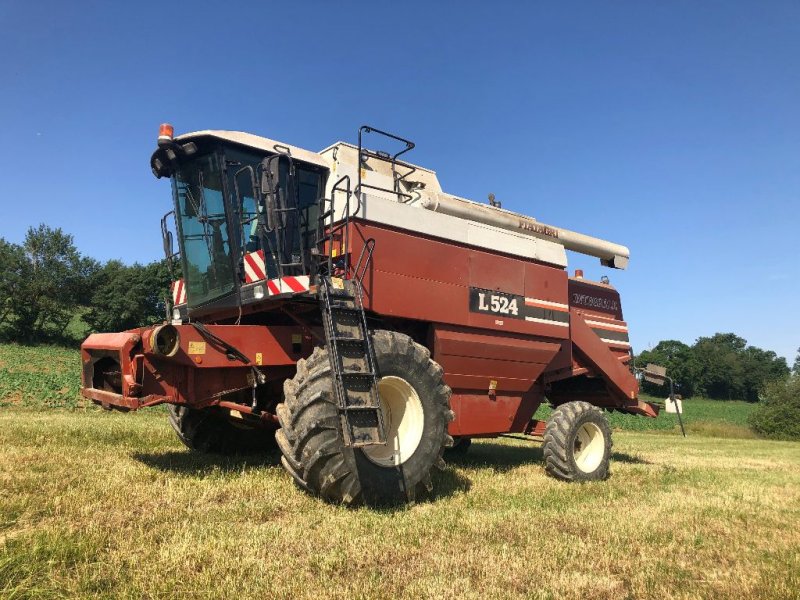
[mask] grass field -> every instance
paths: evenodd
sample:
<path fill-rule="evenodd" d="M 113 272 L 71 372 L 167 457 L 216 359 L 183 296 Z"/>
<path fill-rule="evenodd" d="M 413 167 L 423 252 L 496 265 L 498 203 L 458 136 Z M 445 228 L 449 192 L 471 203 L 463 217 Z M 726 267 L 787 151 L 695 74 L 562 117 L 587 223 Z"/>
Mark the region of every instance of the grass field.
<path fill-rule="evenodd" d="M 571 486 L 544 476 L 539 447 L 515 440 L 475 442 L 469 453 L 439 476 L 434 499 L 395 511 L 351 510 L 326 505 L 298 491 L 278 465 L 276 456 L 225 459 L 191 454 L 177 442 L 162 413 L 155 411 L 127 415 L 94 411 L 36 411 L 10 407 L 0 409 L 0 597 L 8 598 L 75 596 L 158 598 L 172 597 L 379 598 L 457 597 L 474 598 L 666 598 L 792 598 L 800 586 L 800 444 L 635 432 L 616 432 L 612 478 L 605 482 Z"/>
<path fill-rule="evenodd" d="M 653 420 L 612 415 L 615 446 L 610 480 L 573 486 L 545 477 L 538 445 L 511 439 L 476 441 L 466 456 L 453 461 L 437 478 L 434 498 L 396 510 L 345 509 L 325 504 L 298 491 L 278 464 L 278 455 L 225 458 L 192 454 L 178 442 L 158 408 L 127 415 L 84 408 L 77 396 L 77 353 L 53 348 L 25 349 L 0 345 L 0 597 L 279 598 L 798 598 L 800 577 L 800 443 L 754 440 L 745 425 L 752 404 L 692 400 L 685 403 L 688 438 L 679 437 L 672 415 Z M 42 352 L 54 359 L 42 367 Z"/>

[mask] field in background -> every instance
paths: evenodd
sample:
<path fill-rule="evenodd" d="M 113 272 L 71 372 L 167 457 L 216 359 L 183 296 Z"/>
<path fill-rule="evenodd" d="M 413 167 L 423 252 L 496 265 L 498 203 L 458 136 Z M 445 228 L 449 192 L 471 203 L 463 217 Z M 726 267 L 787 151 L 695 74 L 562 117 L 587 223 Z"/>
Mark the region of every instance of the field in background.
<path fill-rule="evenodd" d="M 280 467 L 276 456 L 225 458 L 192 454 L 179 444 L 160 410 L 130 414 L 4 407 L 0 417 L 0 598 L 82 596 L 86 597 L 443 598 L 791 598 L 800 588 L 800 447 L 795 443 L 617 431 L 610 480 L 575 486 L 545 476 L 539 446 L 511 439 L 476 441 L 470 451 L 436 478 L 436 497 L 407 508 L 380 511 L 331 507 L 298 491 Z"/>
<path fill-rule="evenodd" d="M 73 408 L 83 405 L 79 393 L 81 364 L 79 351 L 56 346 L 22 346 L 11 344 L 0 344 L 0 406 L 21 406 L 35 408 L 52 407 Z"/>

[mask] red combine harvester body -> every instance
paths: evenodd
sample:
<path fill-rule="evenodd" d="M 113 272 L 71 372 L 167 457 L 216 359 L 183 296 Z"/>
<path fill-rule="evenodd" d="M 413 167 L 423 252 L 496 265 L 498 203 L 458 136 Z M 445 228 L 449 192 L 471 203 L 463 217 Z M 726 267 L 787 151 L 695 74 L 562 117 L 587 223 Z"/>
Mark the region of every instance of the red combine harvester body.
<path fill-rule="evenodd" d="M 492 205 L 476 203 L 443 193 L 433 172 L 399 159 L 413 143 L 367 126 L 360 128 L 358 146 L 339 143 L 317 154 L 240 132 L 205 131 L 173 138 L 171 128 L 164 125 L 151 164 L 155 176 L 172 178 L 175 209 L 161 220 L 167 258 L 183 275 L 173 283 L 172 321 L 127 332 L 91 334 L 82 345 L 82 395 L 105 407 L 130 411 L 167 402 L 172 425 L 183 443 L 198 451 L 233 452 L 279 445 L 283 465 L 301 487 L 332 502 L 379 504 L 409 500 L 431 486 L 430 468 L 443 465 L 442 453 L 466 451 L 471 438 L 513 433 L 543 436 L 546 471 L 564 480 L 602 479 L 607 475 L 612 435 L 601 408 L 655 417 L 657 408 L 640 400 L 619 294 L 610 284 L 567 276 L 565 248 L 596 256 L 608 267 L 625 268 L 628 248 L 547 225 Z M 401 147 L 395 154 L 367 149 L 362 138 L 376 134 Z M 556 407 L 547 423 L 532 419 L 543 401 Z M 174 250 L 169 217 L 175 220 L 180 249 Z"/>

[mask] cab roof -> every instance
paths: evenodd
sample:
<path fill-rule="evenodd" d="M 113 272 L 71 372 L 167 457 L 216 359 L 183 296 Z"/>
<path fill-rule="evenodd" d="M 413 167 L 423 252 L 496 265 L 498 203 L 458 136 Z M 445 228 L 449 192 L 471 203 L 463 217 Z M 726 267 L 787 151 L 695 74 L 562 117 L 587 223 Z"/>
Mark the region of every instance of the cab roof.
<path fill-rule="evenodd" d="M 252 148 L 257 150 L 271 152 L 284 151 L 288 148 L 292 158 L 324 168 L 329 168 L 329 165 L 320 154 L 288 144 L 267 138 L 244 132 L 223 130 L 201 130 L 180 135 L 174 139 L 178 142 L 186 142 L 196 140 L 200 138 L 214 138 L 222 141 L 229 142 Z"/>

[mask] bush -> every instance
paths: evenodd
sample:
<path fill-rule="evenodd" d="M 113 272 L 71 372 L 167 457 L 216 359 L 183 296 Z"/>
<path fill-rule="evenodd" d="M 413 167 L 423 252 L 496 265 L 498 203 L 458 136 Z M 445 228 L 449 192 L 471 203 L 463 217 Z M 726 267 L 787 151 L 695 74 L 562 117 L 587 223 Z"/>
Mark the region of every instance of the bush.
<path fill-rule="evenodd" d="M 790 440 L 800 440 L 800 375 L 794 375 L 784 380 L 773 382 L 767 385 L 764 392 L 764 397 L 749 419 L 750 427 L 758 434 L 768 438 Z"/>

